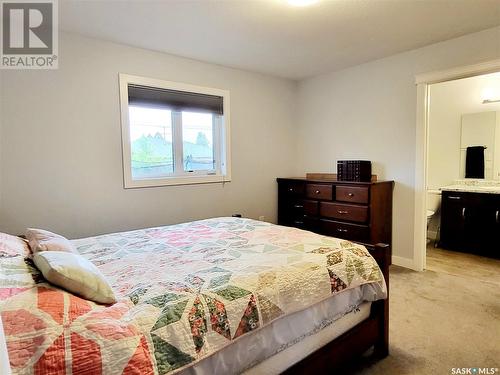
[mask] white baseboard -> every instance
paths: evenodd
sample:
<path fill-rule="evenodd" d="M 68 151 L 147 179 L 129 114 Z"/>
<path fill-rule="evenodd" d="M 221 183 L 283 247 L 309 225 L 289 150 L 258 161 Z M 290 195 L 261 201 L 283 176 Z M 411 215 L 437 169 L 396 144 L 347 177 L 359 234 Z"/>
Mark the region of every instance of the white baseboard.
<path fill-rule="evenodd" d="M 412 269 L 415 270 L 414 261 L 412 258 L 407 258 L 393 255 L 392 258 L 392 264 L 406 268 Z"/>

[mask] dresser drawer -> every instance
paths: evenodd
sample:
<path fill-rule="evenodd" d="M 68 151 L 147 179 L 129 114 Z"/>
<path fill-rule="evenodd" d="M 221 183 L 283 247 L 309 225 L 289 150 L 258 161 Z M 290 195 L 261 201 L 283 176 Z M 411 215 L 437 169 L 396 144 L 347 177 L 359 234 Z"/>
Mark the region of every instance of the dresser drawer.
<path fill-rule="evenodd" d="M 361 242 L 369 242 L 369 227 L 366 225 L 353 224 L 327 220 L 320 220 L 321 224 L 322 233 L 334 237 L 350 240 Z"/>
<path fill-rule="evenodd" d="M 369 203 L 369 187 L 341 186 L 336 186 L 336 200 L 338 201 L 358 203 Z"/>
<path fill-rule="evenodd" d="M 349 221 L 364 223 L 368 221 L 368 206 L 362 206 L 345 204 L 326 202 L 320 202 L 320 215 L 325 217 L 332 218 Z"/>
<path fill-rule="evenodd" d="M 307 184 L 306 189 L 306 194 L 307 198 L 317 199 L 332 200 L 332 185 L 316 184 Z"/>
<path fill-rule="evenodd" d="M 305 190 L 305 184 L 304 182 L 296 181 L 288 181 L 280 183 L 280 191 L 281 193 L 282 191 L 285 196 L 299 196 L 304 194 Z"/>
<path fill-rule="evenodd" d="M 316 217 L 315 217 L 304 215 L 304 225 L 303 229 L 310 230 L 308 231 L 318 232 L 319 230 L 319 219 Z"/>
<path fill-rule="evenodd" d="M 317 216 L 319 212 L 319 203 L 318 201 L 308 200 L 304 200 L 303 202 L 304 214 L 305 214 L 309 216 Z"/>

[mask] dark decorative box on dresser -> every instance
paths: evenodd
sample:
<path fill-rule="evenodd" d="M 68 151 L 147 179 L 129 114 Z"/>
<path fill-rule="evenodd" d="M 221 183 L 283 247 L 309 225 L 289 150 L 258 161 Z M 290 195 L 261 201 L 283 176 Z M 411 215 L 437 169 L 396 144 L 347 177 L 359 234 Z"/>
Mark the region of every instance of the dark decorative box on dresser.
<path fill-rule="evenodd" d="M 384 243 L 392 245 L 392 197 L 394 181 L 364 182 L 352 182 L 328 180 L 318 180 L 302 178 L 278 178 L 278 224 L 296 227 L 331 236 L 369 244 Z"/>

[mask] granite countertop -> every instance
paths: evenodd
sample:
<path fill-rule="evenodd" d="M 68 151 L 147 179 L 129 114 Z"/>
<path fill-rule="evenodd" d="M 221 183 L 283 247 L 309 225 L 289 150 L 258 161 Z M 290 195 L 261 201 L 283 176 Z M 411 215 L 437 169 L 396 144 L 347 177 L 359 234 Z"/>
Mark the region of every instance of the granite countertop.
<path fill-rule="evenodd" d="M 500 194 L 500 181 L 491 181 L 471 179 L 472 180 L 458 180 L 454 182 L 454 184 L 440 188 L 443 191 L 471 192 L 479 193 Z"/>

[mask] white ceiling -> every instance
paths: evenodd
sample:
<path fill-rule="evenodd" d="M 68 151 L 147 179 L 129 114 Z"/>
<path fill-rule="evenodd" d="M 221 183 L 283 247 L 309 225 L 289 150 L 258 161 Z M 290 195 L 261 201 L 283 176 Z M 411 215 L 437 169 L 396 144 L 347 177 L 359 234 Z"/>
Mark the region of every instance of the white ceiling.
<path fill-rule="evenodd" d="M 208 62 L 295 79 L 299 79 L 347 67 L 495 26 L 500 24 L 500 0 L 323 0 L 309 7 L 298 8 L 288 5 L 285 0 L 222 0 L 106 1 L 60 0 L 60 22 L 63 30 L 139 47 L 160 51 Z"/>

